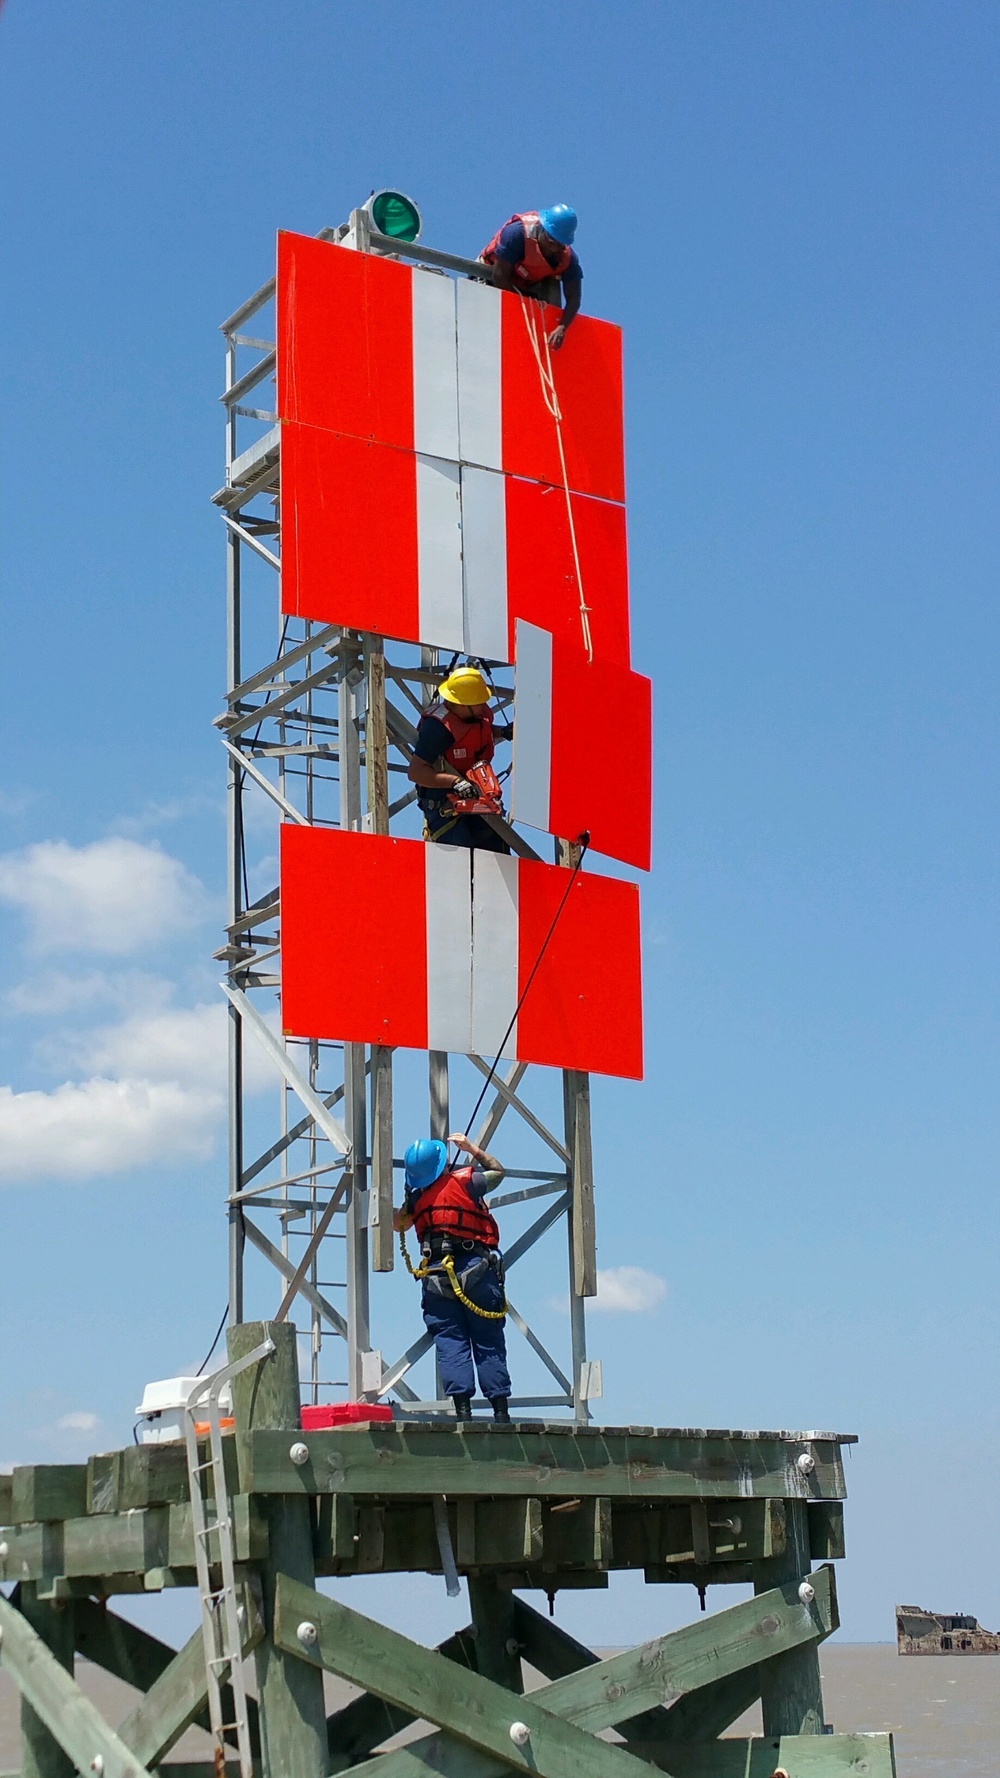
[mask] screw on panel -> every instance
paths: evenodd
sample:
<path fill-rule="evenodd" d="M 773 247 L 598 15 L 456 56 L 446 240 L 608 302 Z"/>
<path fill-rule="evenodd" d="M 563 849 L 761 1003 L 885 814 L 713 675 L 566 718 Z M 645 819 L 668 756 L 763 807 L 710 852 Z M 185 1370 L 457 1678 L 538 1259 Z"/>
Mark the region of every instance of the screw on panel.
<path fill-rule="evenodd" d="M 521 1721 L 515 1721 L 509 1727 L 509 1738 L 516 1747 L 525 1747 L 530 1739 L 530 1727 Z"/>
<path fill-rule="evenodd" d="M 803 1581 L 798 1588 L 798 1598 L 803 1604 L 809 1606 L 816 1598 L 815 1589 L 809 1581 Z"/>
<path fill-rule="evenodd" d="M 815 1458 L 810 1452 L 802 1452 L 796 1460 L 796 1465 L 799 1471 L 803 1475 L 810 1475 L 815 1469 Z"/>
<path fill-rule="evenodd" d="M 292 1462 L 297 1466 L 302 1466 L 308 1461 L 309 1455 L 308 1446 L 302 1442 L 296 1442 L 291 1445 L 289 1452 L 289 1456 Z"/>
<path fill-rule="evenodd" d="M 313 1647 L 318 1639 L 317 1625 L 309 1621 L 304 1621 L 298 1625 L 296 1634 L 299 1641 L 304 1647 Z"/>
<path fill-rule="evenodd" d="M 105 1763 L 102 1755 L 99 1753 L 93 1757 L 89 1763 L 89 1770 L 95 1774 L 95 1778 L 103 1778 Z"/>

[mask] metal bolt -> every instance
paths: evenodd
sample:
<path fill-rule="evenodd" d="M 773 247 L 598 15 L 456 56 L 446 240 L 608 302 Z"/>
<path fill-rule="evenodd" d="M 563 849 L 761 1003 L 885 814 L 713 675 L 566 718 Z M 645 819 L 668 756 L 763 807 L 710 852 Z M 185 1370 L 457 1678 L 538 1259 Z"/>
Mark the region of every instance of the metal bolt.
<path fill-rule="evenodd" d="M 318 1639 L 318 1630 L 316 1625 L 309 1621 L 304 1621 L 298 1625 L 296 1634 L 299 1641 L 304 1647 L 313 1647 Z"/>
<path fill-rule="evenodd" d="M 105 1764 L 103 1756 L 98 1753 L 93 1757 L 89 1763 L 91 1771 L 95 1774 L 95 1778 L 102 1778 L 104 1771 Z"/>
<path fill-rule="evenodd" d="M 302 1466 L 309 1460 L 309 1453 L 308 1446 L 302 1442 L 296 1442 L 291 1445 L 289 1452 L 289 1456 L 292 1462 L 297 1466 Z"/>
<path fill-rule="evenodd" d="M 810 1582 L 804 1581 L 799 1585 L 798 1592 L 798 1596 L 803 1605 L 810 1605 L 816 1598 L 815 1589 Z"/>
<path fill-rule="evenodd" d="M 812 1473 L 815 1469 L 815 1458 L 810 1452 L 802 1452 L 796 1460 L 796 1464 L 799 1471 L 804 1476 Z"/>
<path fill-rule="evenodd" d="M 510 1656 L 514 1656 L 520 1653 L 521 1645 L 515 1638 L 508 1638 L 505 1643 L 505 1651 Z"/>
<path fill-rule="evenodd" d="M 530 1727 L 521 1721 L 514 1721 L 509 1727 L 509 1738 L 516 1747 L 523 1747 L 527 1745 L 530 1739 Z"/>
<path fill-rule="evenodd" d="M 9 1555 L 9 1544 L 5 1541 L 0 1542 L 0 1561 L 5 1562 Z"/>

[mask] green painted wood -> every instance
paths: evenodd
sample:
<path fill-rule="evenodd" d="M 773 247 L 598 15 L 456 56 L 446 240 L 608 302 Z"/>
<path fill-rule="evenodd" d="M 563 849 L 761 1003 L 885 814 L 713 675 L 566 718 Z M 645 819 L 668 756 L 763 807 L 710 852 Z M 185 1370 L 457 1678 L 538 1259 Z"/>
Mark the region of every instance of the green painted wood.
<path fill-rule="evenodd" d="M 515 1626 L 515 1605 L 512 1593 L 499 1587 L 494 1576 L 480 1574 L 467 1578 L 476 1653 L 476 1672 L 516 1695 L 524 1691 L 519 1642 Z"/>
<path fill-rule="evenodd" d="M 141 1574 L 151 1567 L 168 1561 L 169 1523 L 167 1508 L 160 1508 L 144 1512 L 95 1515 L 66 1521 L 63 1527 L 62 1573 L 68 1576 L 90 1576 L 132 1571 Z"/>
<path fill-rule="evenodd" d="M 54 1523 L 21 1525 L 4 1528 L 7 1556 L 0 1561 L 0 1578 L 47 1581 L 56 1576 L 94 1578 L 152 1575 L 158 1570 L 194 1570 L 193 1528 L 189 1501 L 174 1506 L 87 1516 Z M 259 1503 L 244 1495 L 233 1499 L 233 1530 L 237 1561 L 256 1562 L 265 1559 L 268 1547 L 267 1522 Z M 190 1573 L 179 1584 L 193 1585 Z"/>
<path fill-rule="evenodd" d="M 87 1461 L 87 1512 L 101 1514 L 118 1512 L 121 1507 L 121 1480 L 124 1450 L 92 1455 Z"/>
<path fill-rule="evenodd" d="M 130 1510 L 153 1506 L 165 1506 L 189 1500 L 189 1485 L 185 1444 L 180 1441 L 171 1443 L 134 1445 L 122 1452 L 119 1510 Z"/>
<path fill-rule="evenodd" d="M 541 1778 L 639 1778 L 641 1769 L 620 1746 L 601 1742 L 541 1707 L 534 1697 L 517 1697 L 489 1680 L 442 1660 L 439 1654 L 282 1575 L 278 1579 L 274 1635 L 279 1645 L 320 1671 L 323 1667 L 438 1725 L 471 1748 L 505 1762 L 516 1770 L 539 1773 Z M 528 1747 L 518 1748 L 508 1734 L 514 1721 L 526 1723 L 531 1732 Z M 311 1646 L 299 1640 L 297 1627 L 306 1621 L 316 1625 L 317 1639 Z"/>
<path fill-rule="evenodd" d="M 0 1525 L 5 1525 L 11 1522 L 13 1478 L 11 1474 L 0 1475 Z"/>
<path fill-rule="evenodd" d="M 38 1597 L 38 1586 L 27 1581 L 17 1588 L 17 1607 L 50 1654 L 72 1676 L 74 1666 L 74 1609 L 72 1605 L 45 1602 Z M 26 1778 L 71 1778 L 73 1763 L 26 1697 L 21 1698 L 20 1714 L 22 1770 Z"/>
<path fill-rule="evenodd" d="M 75 1649 L 87 1659 L 141 1692 L 146 1692 L 169 1666 L 177 1653 L 172 1647 L 93 1600 L 78 1600 L 75 1609 Z"/>
<path fill-rule="evenodd" d="M 12 1472 L 10 1520 L 12 1524 L 60 1520 L 86 1513 L 87 1507 L 87 1466 L 83 1464 L 16 1466 Z"/>
<path fill-rule="evenodd" d="M 761 1674 L 762 1724 L 766 1736 L 823 1734 L 824 1714 L 818 1647 L 795 1648 L 767 1663 Z M 760 1596 L 779 1584 L 794 1588 L 809 1575 L 809 1513 L 805 1502 L 789 1502 L 787 1506 L 787 1544 L 783 1555 L 754 1564 L 754 1588 Z M 832 1566 L 816 1571 L 828 1576 L 834 1613 L 837 1608 Z"/>
<path fill-rule="evenodd" d="M 144 1696 L 119 1726 L 119 1736 L 144 1766 L 151 1767 L 159 1763 L 189 1726 L 202 1720 L 207 1725 L 206 1709 L 208 1694 L 203 1637 L 200 1629 L 175 1653 L 148 1688 Z M 263 1636 L 263 1622 L 254 1613 L 243 1647 L 244 1655 L 256 1646 Z M 223 1689 L 224 1720 L 231 1721 L 233 1712 L 232 1694 L 228 1686 Z M 254 1751 L 259 1752 L 259 1727 L 256 1708 L 252 1713 L 251 1738 L 258 1740 Z"/>
<path fill-rule="evenodd" d="M 792 1778 L 897 1778 L 892 1736 L 888 1734 L 837 1734 L 826 1736 L 786 1736 L 778 1738 L 727 1738 L 721 1741 L 662 1749 L 652 1745 L 641 1750 L 645 1757 L 675 1778 L 772 1778 L 776 1769 L 783 1769 Z M 358 1778 L 371 1767 L 358 1767 Z"/>
<path fill-rule="evenodd" d="M 716 1499 L 736 1495 L 790 1499 L 842 1497 L 845 1491 L 840 1446 L 825 1442 L 805 1446 L 774 1439 L 738 1439 L 727 1436 L 615 1432 L 606 1429 L 538 1430 L 524 1426 L 455 1428 L 399 1423 L 307 1434 L 308 1462 L 298 1467 L 289 1460 L 287 1441 L 272 1431 L 256 1431 L 247 1440 L 242 1484 L 248 1492 L 300 1495 L 343 1491 L 363 1495 L 507 1496 Z M 815 1460 L 815 1469 L 804 1477 L 794 1461 L 806 1447 Z"/>
<path fill-rule="evenodd" d="M 694 1690 L 681 1697 L 662 1713 L 662 1719 L 648 1736 L 639 1733 L 634 1739 L 672 1744 L 710 1741 L 719 1736 L 746 1711 L 759 1701 L 761 1690 L 761 1663 L 724 1676 Z"/>
<path fill-rule="evenodd" d="M 278 1574 L 290 1575 L 311 1590 L 315 1577 L 312 1524 L 308 1499 L 275 1499 L 262 1504 L 268 1537 L 268 1556 L 259 1564 L 266 1632 L 255 1652 L 264 1774 L 266 1778 L 327 1778 L 327 1725 L 321 1672 L 294 1658 L 275 1642 L 275 1597 Z M 296 1327 L 288 1323 L 243 1323 L 228 1330 L 229 1358 L 238 1359 L 268 1338 L 276 1345 L 273 1355 L 234 1378 L 233 1391 L 237 1454 L 245 1492 L 248 1445 L 257 1428 L 269 1428 L 286 1451 L 299 1437 L 300 1400 Z"/>
<path fill-rule="evenodd" d="M 835 1501 L 809 1502 L 808 1511 L 808 1525 L 810 1557 L 813 1562 L 844 1559 L 846 1552 L 843 1503 Z"/>
<path fill-rule="evenodd" d="M 21 1612 L 0 1596 L 0 1666 L 10 1674 L 25 1700 L 67 1755 L 73 1769 L 88 1774 L 96 1755 L 103 1759 L 103 1778 L 145 1778 L 144 1769 L 105 1720 Z M 35 1778 L 25 1765 L 23 1778 Z"/>
<path fill-rule="evenodd" d="M 351 1563 L 355 1560 L 359 1541 L 357 1523 L 358 1515 L 354 1500 L 349 1494 L 322 1497 L 317 1501 L 314 1537 L 314 1556 L 318 1572 L 338 1572 L 341 1564 Z"/>
<path fill-rule="evenodd" d="M 456 1530 L 455 1545 L 456 1559 L 460 1568 L 509 1566 L 541 1560 L 543 1554 L 542 1505 L 537 1498 L 521 1499 L 478 1500 L 460 1499 L 455 1508 Z"/>
<path fill-rule="evenodd" d="M 547 1566 L 611 1566 L 614 1560 L 612 1504 L 608 1498 L 596 1497 L 559 1502 L 546 1503 L 543 1519 L 543 1560 Z"/>
<path fill-rule="evenodd" d="M 523 1599 L 514 1598 L 514 1633 L 520 1644 L 522 1658 L 549 1680 L 561 1679 L 586 1667 L 598 1664 L 600 1658 L 584 1645 L 579 1643 L 554 1621 L 538 1612 Z M 657 1706 L 615 1726 L 628 1742 L 643 1736 L 656 1737 L 669 1713 L 661 1707 Z"/>
<path fill-rule="evenodd" d="M 413 1712 L 398 1708 L 372 1693 L 366 1692 L 328 1717 L 329 1770 L 333 1774 L 344 1772 L 369 1755 L 381 1744 L 410 1725 L 415 1720 Z M 437 1652 L 444 1658 L 476 1672 L 476 1643 L 469 1628 L 449 1638 L 438 1646 Z"/>

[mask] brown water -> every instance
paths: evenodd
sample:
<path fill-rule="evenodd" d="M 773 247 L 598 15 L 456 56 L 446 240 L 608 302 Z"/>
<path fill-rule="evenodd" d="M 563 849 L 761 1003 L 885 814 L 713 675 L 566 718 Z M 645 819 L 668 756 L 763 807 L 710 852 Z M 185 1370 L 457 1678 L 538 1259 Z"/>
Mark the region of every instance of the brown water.
<path fill-rule="evenodd" d="M 1000 1657 L 898 1657 L 892 1645 L 827 1644 L 821 1654 L 827 1717 L 837 1730 L 894 1731 L 899 1778 L 997 1778 L 1000 1773 Z M 84 1661 L 76 1668 L 82 1686 L 114 1724 L 131 1708 L 136 1694 Z M 7 1675 L 0 1673 L 0 1772 L 16 1772 L 19 1762 L 17 1693 Z M 207 1759 L 209 1752 L 208 1737 L 190 1730 L 173 1751 L 173 1759 Z M 746 1734 L 760 1733 L 759 1717 L 750 1712 L 730 1732 Z M 350 1695 L 349 1689 L 330 1681 L 328 1695 L 331 1709 Z"/>

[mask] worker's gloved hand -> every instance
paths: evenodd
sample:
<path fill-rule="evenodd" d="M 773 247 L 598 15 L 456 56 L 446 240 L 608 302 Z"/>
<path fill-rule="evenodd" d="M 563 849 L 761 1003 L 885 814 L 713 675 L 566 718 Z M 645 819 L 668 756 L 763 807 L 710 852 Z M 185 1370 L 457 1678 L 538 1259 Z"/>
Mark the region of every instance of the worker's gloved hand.
<path fill-rule="evenodd" d="M 472 783 L 463 778 L 459 778 L 451 787 L 451 793 L 462 800 L 475 800 L 480 794 Z"/>

